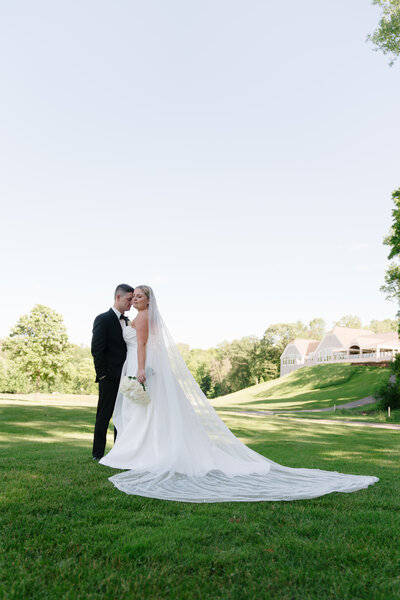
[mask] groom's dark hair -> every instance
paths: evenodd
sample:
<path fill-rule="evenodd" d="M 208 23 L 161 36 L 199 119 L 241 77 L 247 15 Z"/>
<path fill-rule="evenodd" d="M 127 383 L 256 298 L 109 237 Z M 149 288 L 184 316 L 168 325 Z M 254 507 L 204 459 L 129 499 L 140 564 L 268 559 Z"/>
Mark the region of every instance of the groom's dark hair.
<path fill-rule="evenodd" d="M 116 298 L 117 294 L 124 295 L 125 295 L 128 293 L 132 293 L 134 292 L 134 288 L 127 284 L 119 284 L 116 288 L 114 294 L 114 298 Z"/>

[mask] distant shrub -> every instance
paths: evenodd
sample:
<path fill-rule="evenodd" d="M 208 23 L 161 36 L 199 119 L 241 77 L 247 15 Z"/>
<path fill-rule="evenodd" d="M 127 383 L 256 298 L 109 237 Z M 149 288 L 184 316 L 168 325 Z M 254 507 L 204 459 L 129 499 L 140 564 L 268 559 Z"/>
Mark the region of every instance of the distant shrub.
<path fill-rule="evenodd" d="M 393 408 L 400 408 L 400 354 L 397 354 L 392 364 L 391 369 L 392 376 L 387 384 L 383 385 L 377 390 L 375 394 L 380 403 L 379 407 L 383 410 L 387 410 L 388 407 Z"/>
<path fill-rule="evenodd" d="M 400 388 L 398 382 L 395 382 L 390 382 L 387 384 L 380 387 L 376 392 L 376 396 L 379 401 L 379 408 L 386 411 L 388 407 L 393 408 L 400 408 Z"/>

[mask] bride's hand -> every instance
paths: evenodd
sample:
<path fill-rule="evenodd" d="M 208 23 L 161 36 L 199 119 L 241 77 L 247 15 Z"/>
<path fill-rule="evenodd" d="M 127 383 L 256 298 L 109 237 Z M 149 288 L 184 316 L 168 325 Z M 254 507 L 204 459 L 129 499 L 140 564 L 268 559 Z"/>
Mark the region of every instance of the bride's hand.
<path fill-rule="evenodd" d="M 144 368 L 143 370 L 139 370 L 137 371 L 137 375 L 136 377 L 138 382 L 141 383 L 145 383 L 146 379 L 146 376 Z"/>

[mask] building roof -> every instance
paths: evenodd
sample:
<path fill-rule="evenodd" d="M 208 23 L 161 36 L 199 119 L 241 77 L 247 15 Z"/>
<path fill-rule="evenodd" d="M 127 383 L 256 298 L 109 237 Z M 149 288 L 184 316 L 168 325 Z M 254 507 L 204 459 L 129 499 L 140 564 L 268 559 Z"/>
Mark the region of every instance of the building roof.
<path fill-rule="evenodd" d="M 320 341 L 316 340 L 311 340 L 309 344 L 308 351 L 308 353 L 314 352 L 316 350 L 320 343 Z"/>
<path fill-rule="evenodd" d="M 325 335 L 335 335 L 345 349 L 356 343 L 357 338 L 361 336 L 364 338 L 376 335 L 370 330 L 361 329 L 355 328 L 349 328 L 336 326 Z"/>
<path fill-rule="evenodd" d="M 291 345 L 295 345 L 301 355 L 306 356 L 311 352 L 314 351 L 320 342 L 317 340 L 313 340 L 300 338 L 296 338 L 286 346 L 286 348 Z"/>
<path fill-rule="evenodd" d="M 344 348 L 349 348 L 352 346 L 358 346 L 362 349 L 375 349 L 383 343 L 390 343 L 391 347 L 393 345 L 397 346 L 399 343 L 398 333 L 394 332 L 390 332 L 379 334 L 375 334 L 373 331 L 365 329 L 348 328 L 336 326 L 326 335 L 335 335 Z"/>

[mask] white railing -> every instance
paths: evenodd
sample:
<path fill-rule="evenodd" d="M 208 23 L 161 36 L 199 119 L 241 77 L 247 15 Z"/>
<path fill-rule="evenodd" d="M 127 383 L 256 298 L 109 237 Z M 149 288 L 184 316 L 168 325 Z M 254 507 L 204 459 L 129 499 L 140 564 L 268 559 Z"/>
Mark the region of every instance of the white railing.
<path fill-rule="evenodd" d="M 304 362 L 300 359 L 295 359 L 287 363 L 281 360 L 281 376 L 288 373 L 303 367 L 335 363 L 354 362 L 379 362 L 393 360 L 398 351 L 387 351 L 373 352 L 358 354 L 347 354 L 343 356 L 343 353 L 330 355 L 319 360 L 315 357 L 309 358 L 305 358 Z"/>
<path fill-rule="evenodd" d="M 316 358 L 306 359 L 304 364 L 308 366 L 319 364 L 329 363 L 344 362 L 372 362 L 378 362 L 386 360 L 393 360 L 394 356 L 396 355 L 396 351 L 388 351 L 382 352 L 373 352 L 357 354 L 349 354 L 345 356 L 341 355 L 333 355 L 319 359 Z"/>

